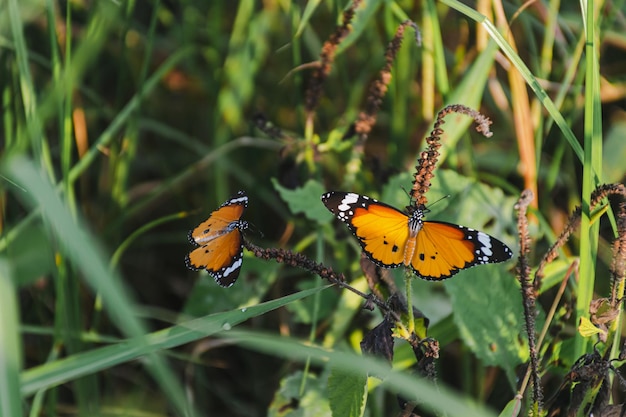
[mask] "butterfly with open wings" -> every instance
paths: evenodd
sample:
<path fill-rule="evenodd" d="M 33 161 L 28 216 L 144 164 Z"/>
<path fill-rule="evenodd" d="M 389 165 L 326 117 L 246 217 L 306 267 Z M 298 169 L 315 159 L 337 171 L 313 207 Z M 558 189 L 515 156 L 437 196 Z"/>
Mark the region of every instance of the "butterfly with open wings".
<path fill-rule="evenodd" d="M 237 279 L 242 265 L 243 249 L 243 241 L 242 230 L 248 229 L 248 223 L 240 219 L 248 203 L 248 197 L 243 191 L 239 192 L 220 206 L 216 211 L 212 212 L 208 219 L 190 231 L 188 237 L 190 242 L 198 247 L 189 253 L 185 260 L 187 267 L 193 270 L 206 269 L 219 285 L 225 287 L 231 287 Z"/>
<path fill-rule="evenodd" d="M 424 220 L 424 209 L 411 207 L 408 215 L 393 207 L 368 197 L 354 193 L 333 191 L 323 194 L 321 198 L 324 204 L 337 218 L 345 223 L 356 237 L 368 258 L 381 267 L 394 268 L 403 265 L 410 267 L 418 276 L 427 280 L 440 280 L 448 278 L 460 271 L 476 265 L 504 262 L 512 257 L 511 249 L 495 238 L 483 232 L 451 223 Z"/>

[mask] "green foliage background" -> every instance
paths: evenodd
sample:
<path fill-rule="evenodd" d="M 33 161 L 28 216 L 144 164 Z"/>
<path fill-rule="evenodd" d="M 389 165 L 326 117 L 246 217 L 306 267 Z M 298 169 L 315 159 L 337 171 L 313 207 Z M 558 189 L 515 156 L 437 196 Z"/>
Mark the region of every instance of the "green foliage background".
<path fill-rule="evenodd" d="M 24 415 L 199 415 L 224 416 L 289 415 L 396 415 L 399 411 L 394 394 L 419 395 L 426 408 L 450 415 L 493 415 L 514 398 L 528 356 L 514 263 L 468 269 L 444 284 L 414 280 L 412 302 L 432 320 L 427 334 L 439 340 L 438 388 L 404 371 L 415 361 L 408 345 L 397 342 L 393 372 L 380 362 L 359 356 L 362 335 L 382 320 L 379 313 L 362 311 L 363 300 L 301 270 L 246 256 L 239 281 L 230 289 L 219 288 L 206 274 L 189 272 L 182 261 L 189 248 L 186 232 L 239 189 L 247 190 L 251 202 L 244 218 L 254 225 L 247 237 L 263 247 L 286 247 L 341 271 L 357 289 L 368 291 L 359 266 L 360 247 L 347 231 L 334 223 L 318 199 L 325 190 L 344 189 L 371 195 L 397 207 L 405 207 L 413 169 L 437 111 L 453 102 L 476 108 L 492 119 L 494 136 L 487 140 L 475 132 L 466 116 L 447 116 L 441 160 L 429 197 L 432 206 L 429 218 L 454 222 L 489 232 L 517 250 L 513 205 L 522 188 L 534 187 L 533 266 L 553 241 L 574 205 L 588 203 L 591 190 L 601 182 L 624 182 L 625 58 L 624 1 L 596 3 L 581 11 L 579 3 L 547 1 L 521 8 L 521 2 L 393 1 L 365 0 L 339 48 L 312 126 L 305 124 L 304 92 L 323 44 L 334 30 L 347 3 L 336 1 L 100 1 L 6 0 L 0 3 L 0 80 L 2 107 L 0 282 L 0 417 Z M 586 209 L 581 233 L 547 274 L 541 296 L 539 326 L 568 265 L 580 255 L 580 279 L 569 284 L 542 352 L 547 394 L 554 392 L 567 368 L 592 345 L 574 330 L 594 293 L 607 296 L 612 228 L 609 221 L 594 222 Z M 421 27 L 421 47 L 408 30 L 394 65 L 391 83 L 363 155 L 353 152 L 354 139 L 342 139 L 364 104 L 368 86 L 383 66 L 385 49 L 399 24 L 409 18 Z M 269 138 L 253 124 L 258 112 L 287 133 L 287 139 Z M 364 369 L 386 378 L 382 385 L 371 377 L 368 390 L 348 376 Z M 403 271 L 393 271 L 400 287 Z"/>

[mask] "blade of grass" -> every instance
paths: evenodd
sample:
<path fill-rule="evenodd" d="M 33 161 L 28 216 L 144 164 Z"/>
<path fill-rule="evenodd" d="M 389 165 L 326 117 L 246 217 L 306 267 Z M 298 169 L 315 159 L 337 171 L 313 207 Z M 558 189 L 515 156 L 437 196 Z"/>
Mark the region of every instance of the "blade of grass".
<path fill-rule="evenodd" d="M 80 298 L 79 281 L 67 258 L 57 252 L 54 282 L 56 298 L 55 303 L 54 330 L 54 345 L 64 347 L 69 355 L 82 351 L 86 344 L 75 335 L 80 334 L 81 326 Z M 57 101 L 57 115 L 59 135 L 61 139 L 61 166 L 63 193 L 72 216 L 76 216 L 76 203 L 74 190 L 69 181 L 69 171 L 71 167 L 73 145 L 72 122 L 72 84 L 67 84 L 64 93 L 55 97 Z M 99 408 L 98 381 L 92 377 L 88 377 L 75 381 L 72 385 L 72 391 L 76 397 L 79 413 L 84 415 L 95 414 Z M 48 0 L 46 4 L 51 55 L 52 74 L 55 85 L 61 85 L 63 65 L 59 51 L 59 40 L 57 36 L 57 23 L 56 8 L 52 1 Z M 72 20 L 71 8 L 68 4 L 66 8 L 65 47 L 65 61 L 66 69 L 70 66 L 72 54 Z"/>
<path fill-rule="evenodd" d="M 558 125 L 569 144 L 581 162 L 584 160 L 584 153 L 582 148 L 569 126 L 562 115 L 526 65 L 510 46 L 492 23 L 483 15 L 456 0 L 441 0 L 442 2 L 481 24 L 520 73 L 540 101 Z"/>
<path fill-rule="evenodd" d="M 181 219 L 188 215 L 188 212 L 181 212 L 159 218 L 144 225 L 132 233 L 120 244 L 111 257 L 109 264 L 111 269 L 115 269 L 117 266 L 121 257 L 127 248 L 139 237 L 148 231 L 160 225 L 170 221 Z M 101 295 L 99 293 L 94 300 L 93 314 L 91 328 L 91 332 L 95 333 L 99 326 L 103 308 Z"/>
<path fill-rule="evenodd" d="M 576 308 L 578 324 L 583 316 L 589 318 L 589 308 L 593 293 L 595 278 L 595 268 L 597 260 L 599 229 L 599 222 L 591 223 L 590 202 L 592 192 L 599 183 L 597 175 L 601 174 L 602 152 L 602 130 L 599 65 L 598 60 L 596 25 L 599 25 L 599 14 L 600 2 L 591 2 L 586 3 L 586 8 L 581 10 L 585 28 L 586 45 L 585 50 L 585 61 L 586 73 L 585 85 L 584 152 L 582 187 L 582 211 L 580 241 L 580 279 L 578 287 Z M 587 339 L 576 331 L 574 358 L 578 358 L 586 351 Z"/>
<path fill-rule="evenodd" d="M 137 92 L 118 114 L 115 118 L 96 140 L 85 155 L 71 170 L 69 176 L 69 180 L 73 183 L 93 162 L 97 156 L 101 154 L 101 149 L 107 147 L 116 134 L 122 129 L 129 119 L 141 104 L 146 96 L 159 84 L 161 80 L 169 71 L 196 50 L 193 48 L 183 48 L 172 54 L 146 81 L 142 86 L 141 91 Z"/>
<path fill-rule="evenodd" d="M 0 322 L 0 417 L 13 417 L 22 415 L 22 402 L 19 390 L 19 374 L 22 363 L 22 354 L 21 339 L 19 335 L 19 319 L 17 295 L 9 266 L 6 260 L 0 258 L 0 304 L 2 308 L 2 318 Z"/>
<path fill-rule="evenodd" d="M 445 105 L 457 103 L 461 103 L 471 108 L 478 108 L 482 100 L 488 78 L 497 50 L 497 46 L 494 42 L 489 42 L 483 51 L 478 55 L 473 64 L 465 73 L 463 79 L 450 93 L 445 100 Z M 468 128 L 473 121 L 471 118 L 460 114 L 451 114 L 446 117 L 445 134 L 445 138 L 440 149 L 440 161 L 444 160 L 449 152 L 456 147 L 456 144 L 463 135 L 467 134 Z"/>
<path fill-rule="evenodd" d="M 537 166 L 535 142 L 533 132 L 533 124 L 528 122 L 533 119 L 531 119 L 530 101 L 526 87 L 523 80 L 518 71 L 512 70 L 507 72 L 510 87 L 511 97 L 511 105 L 513 112 L 515 131 L 515 136 L 517 140 L 521 164 L 524 166 L 523 174 L 524 180 L 524 188 L 532 191 L 533 195 L 538 195 L 537 182 Z M 517 45 L 508 25 L 507 19 L 502 1 L 497 1 L 493 3 L 496 14 L 496 21 L 501 31 L 507 34 L 508 44 L 513 52 L 517 55 Z M 532 205 L 537 208 L 537 200 L 534 199 Z"/>
<path fill-rule="evenodd" d="M 22 395 L 31 395 L 38 390 L 61 384 L 70 380 L 115 366 L 161 350 L 169 349 L 186 344 L 231 328 L 251 318 L 256 317 L 300 299 L 313 295 L 329 287 L 329 285 L 306 290 L 267 302 L 248 307 L 211 315 L 192 320 L 136 338 L 126 340 L 119 343 L 78 354 L 26 370 L 22 374 Z"/>
<path fill-rule="evenodd" d="M 350 352 L 329 350 L 321 347 L 307 344 L 290 338 L 266 334 L 258 332 L 235 331 L 220 333 L 219 335 L 254 350 L 279 357 L 302 361 L 310 357 L 314 363 L 336 367 L 346 372 L 360 374 L 365 370 L 371 375 L 375 375 L 384 381 L 384 387 L 412 399 L 418 397 L 419 404 L 428 408 L 451 416 L 478 417 L 485 417 L 496 416 L 492 411 L 468 398 L 441 385 L 436 385 L 429 381 L 408 373 L 391 370 L 388 363 L 368 356 L 363 356 Z"/>
<path fill-rule="evenodd" d="M 130 117 L 123 136 L 124 137 L 122 146 L 123 152 L 116 158 L 117 162 L 114 168 L 115 172 L 111 193 L 113 198 L 120 208 L 126 208 L 129 199 L 128 192 L 129 178 L 132 164 L 135 160 L 139 143 L 139 119 L 141 115 L 141 106 L 137 106 Z M 153 10 L 147 35 L 145 45 L 146 50 L 143 58 L 138 81 L 139 89 L 138 96 L 142 97 L 141 93 L 147 77 L 149 67 L 153 61 L 153 52 L 155 41 L 155 35 L 159 12 L 160 12 L 160 0 L 155 0 L 152 6 Z M 127 20 L 132 15 L 134 8 L 134 2 L 128 2 L 126 9 Z M 128 31 L 131 26 L 127 26 L 124 30 Z M 125 93 L 119 92 L 121 96 Z M 126 39 L 124 35 L 121 39 Z"/>
<path fill-rule="evenodd" d="M 82 225 L 77 223 L 59 197 L 53 185 L 43 179 L 40 171 L 35 168 L 32 162 L 20 157 L 12 157 L 2 165 L 3 171 L 26 189 L 28 194 L 24 196 L 33 207 L 40 209 L 42 217 L 50 226 L 57 240 L 64 249 L 64 253 L 83 274 L 88 284 L 97 292 L 101 293 L 109 314 L 113 323 L 117 323 L 121 331 L 128 336 L 137 337 L 145 333 L 145 327 L 134 311 L 132 301 L 117 274 L 110 271 L 95 240 Z M 174 406 L 181 415 L 187 415 L 187 406 L 184 393 L 180 387 L 174 374 L 159 356 L 151 355 L 146 366 Z"/>
<path fill-rule="evenodd" d="M 50 178 L 54 178 L 52 164 L 46 142 L 44 139 L 43 124 L 37 112 L 37 97 L 34 87 L 28 61 L 28 51 L 24 37 L 22 21 L 18 4 L 16 0 L 8 0 L 8 9 L 11 32 L 15 45 L 15 49 L 17 64 L 19 75 L 20 91 L 26 120 L 26 127 L 28 132 L 29 140 L 36 158 L 46 167 L 47 173 Z"/>
<path fill-rule="evenodd" d="M 75 182 L 83 173 L 96 159 L 101 153 L 101 148 L 106 148 L 125 124 L 136 108 L 142 103 L 143 97 L 149 94 L 158 84 L 164 75 L 195 50 L 192 48 L 183 48 L 170 56 L 152 75 L 145 83 L 141 92 L 136 94 L 118 114 L 112 122 L 96 140 L 85 156 L 76 163 L 69 172 L 68 179 L 70 183 Z M 33 222 L 38 214 L 38 210 L 33 210 L 19 223 L 6 233 L 0 241 L 0 252 L 6 249 L 7 245 L 9 244 Z"/>

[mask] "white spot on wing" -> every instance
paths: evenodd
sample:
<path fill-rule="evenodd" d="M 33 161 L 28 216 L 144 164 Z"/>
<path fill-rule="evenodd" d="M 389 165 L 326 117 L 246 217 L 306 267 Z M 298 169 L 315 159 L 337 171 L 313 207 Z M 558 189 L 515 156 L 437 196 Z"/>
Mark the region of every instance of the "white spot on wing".
<path fill-rule="evenodd" d="M 482 245 L 480 249 L 481 249 L 482 253 L 488 257 L 489 257 L 493 256 L 492 245 L 492 240 L 490 236 L 482 232 L 478 232 L 477 235 L 478 240 Z"/>
<path fill-rule="evenodd" d="M 352 205 L 353 205 L 358 201 L 359 197 L 359 195 L 354 193 L 347 193 L 343 199 L 342 198 L 341 204 L 337 207 L 340 212 L 350 211 Z"/>
<path fill-rule="evenodd" d="M 242 257 L 240 257 L 232 263 L 230 266 L 226 267 L 221 275 L 224 277 L 226 277 L 241 267 L 242 263 Z"/>

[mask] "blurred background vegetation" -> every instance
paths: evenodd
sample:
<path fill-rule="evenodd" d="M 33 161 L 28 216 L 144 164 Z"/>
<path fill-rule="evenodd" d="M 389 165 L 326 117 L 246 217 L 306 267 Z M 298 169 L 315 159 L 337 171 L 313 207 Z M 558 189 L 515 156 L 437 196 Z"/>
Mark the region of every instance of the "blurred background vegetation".
<path fill-rule="evenodd" d="M 343 228 L 333 228 L 318 197 L 325 190 L 344 189 L 374 196 L 398 207 L 406 206 L 412 171 L 438 110 L 454 102 L 478 109 L 492 119 L 494 136 L 487 140 L 475 132 L 467 116 L 451 115 L 446 120 L 441 161 L 429 202 L 449 193 L 451 197 L 434 206 L 430 216 L 485 230 L 517 249 L 513 204 L 524 187 L 535 191 L 533 266 L 562 229 L 569 212 L 585 198 L 585 173 L 595 168 L 601 182 L 622 182 L 626 171 L 626 37 L 624 1 L 596 2 L 594 45 L 599 67 L 591 70 L 586 61 L 584 14 L 578 2 L 470 2 L 469 8 L 455 1 L 364 0 L 351 24 L 352 31 L 340 45 L 312 124 L 307 126 L 304 108 L 306 86 L 324 43 L 340 23 L 346 1 L 245 0 L 241 1 L 102 1 L 4 0 L 0 5 L 0 85 L 2 89 L 2 275 L 6 275 L 0 308 L 5 323 L 0 343 L 16 369 L 3 371 L 0 380 L 14 400 L 6 401 L 2 416 L 17 412 L 32 415 L 174 415 L 249 416 L 286 414 L 299 408 L 300 415 L 328 415 L 327 370 L 319 365 L 309 368 L 308 390 L 301 390 L 303 362 L 258 351 L 251 335 L 247 347 L 226 338 L 196 337 L 176 348 L 149 341 L 166 355 L 150 356 L 145 346 L 138 348 L 147 360 L 115 362 L 115 351 L 102 352 L 102 366 L 88 360 L 81 366 L 55 361 L 115 344 L 123 338 L 160 330 L 182 321 L 252 305 L 325 284 L 307 272 L 246 256 L 239 281 L 230 289 L 219 288 L 208 275 L 186 270 L 183 260 L 190 247 L 186 233 L 238 190 L 247 190 L 251 203 L 243 218 L 254 225 L 247 237 L 261 246 L 289 248 L 330 264 L 365 292 L 357 244 Z M 512 261 L 501 268 L 464 271 L 446 284 L 414 281 L 414 303 L 432 320 L 429 334 L 439 340 L 442 350 L 437 366 L 439 383 L 460 391 L 474 402 L 500 411 L 515 394 L 526 357 L 520 300 L 501 299 L 506 295 L 519 296 Z M 311 341 L 333 350 L 358 352 L 361 336 L 380 321 L 380 313 L 361 312 L 362 301 L 332 288 L 268 313 L 253 315 L 241 327 Z M 421 31 L 421 46 L 408 30 L 393 65 L 392 80 L 362 154 L 353 152 L 355 138 L 343 138 L 363 107 L 368 89 L 384 64 L 385 47 L 405 19 L 415 20 Z M 565 294 L 544 356 L 546 396 L 553 392 L 579 353 L 575 332 L 578 290 L 574 279 Z M 596 292 L 607 295 L 612 231 L 609 222 L 600 224 Z M 546 277 L 544 308 L 548 308 L 565 269 L 579 253 L 577 238 Z M 393 395 L 373 388 L 366 413 L 374 417 L 400 413 Z M 590 106 L 597 106 L 594 159 L 586 161 L 586 119 Z M 465 308 L 480 301 L 485 316 L 502 320 L 485 336 L 478 329 L 493 326 Z M 286 134 L 272 138 L 258 128 L 263 118 Z M 497 31 L 519 61 L 507 57 L 493 39 Z M 584 82 L 590 70 L 600 74 L 589 95 Z M 411 367 L 411 354 L 396 352 L 398 367 Z M 519 73 L 523 61 L 534 76 L 532 84 Z M 544 91 L 556 106 L 550 107 L 535 91 Z M 299 200 L 316 213 L 293 209 Z M 482 13 L 496 26 L 484 24 Z"/>

